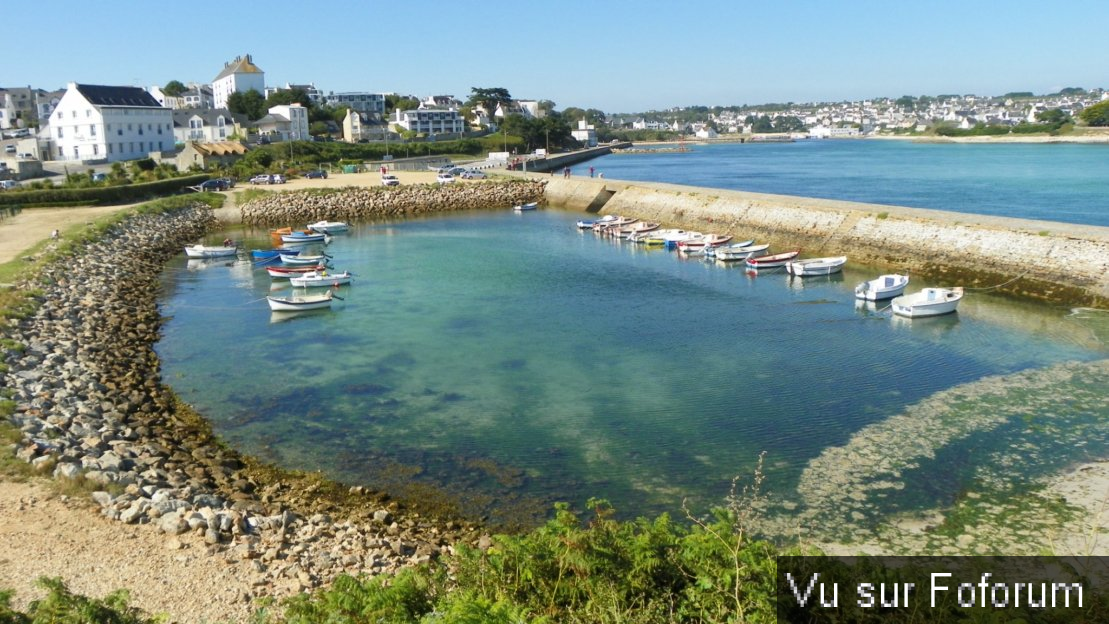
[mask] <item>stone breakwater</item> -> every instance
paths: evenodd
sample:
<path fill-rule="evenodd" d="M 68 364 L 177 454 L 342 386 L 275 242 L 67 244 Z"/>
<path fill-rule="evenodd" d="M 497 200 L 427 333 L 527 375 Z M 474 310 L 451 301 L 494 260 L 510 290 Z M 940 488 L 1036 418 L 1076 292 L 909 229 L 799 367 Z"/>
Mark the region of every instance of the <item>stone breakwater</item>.
<path fill-rule="evenodd" d="M 543 200 L 545 181 L 513 180 L 437 185 L 418 185 L 389 187 L 322 189 L 273 193 L 245 202 L 240 206 L 241 220 L 244 225 L 268 226 L 311 223 L 320 220 L 368 221 L 373 219 L 407 217 L 441 212 L 509 207 L 518 204 Z"/>
<path fill-rule="evenodd" d="M 801 248 L 805 257 L 847 255 L 852 261 L 909 273 L 941 284 L 993 289 L 1023 298 L 1097 307 L 1109 305 L 1109 228 L 830 200 L 753 193 L 656 183 L 554 178 L 545 189 L 547 202 L 573 209 L 624 215 L 704 232 L 720 232 L 771 243 L 776 250 Z"/>
<path fill-rule="evenodd" d="M 277 595 L 313 588 L 341 573 L 392 573 L 402 567 L 429 561 L 461 542 L 482 543 L 475 531 L 452 522 L 432 522 L 381 498 L 352 487 L 346 507 L 330 505 L 312 490 L 328 485 L 321 480 L 309 488 L 277 478 L 258 479 L 248 460 L 219 444 L 203 424 L 162 385 L 155 345 L 161 321 L 156 300 L 165 261 L 218 225 L 209 209 L 199 205 L 159 215 L 133 215 L 73 256 L 47 266 L 34 281 L 20 286 L 39 290 L 37 311 L 5 327 L 5 384 L 16 407 L 11 422 L 22 431 L 23 440 L 7 451 L 58 478 L 84 482 L 104 516 L 126 523 L 153 524 L 173 540 L 189 532 L 206 545 L 208 553 L 242 565 L 260 595 Z M 328 512 L 342 513 L 347 519 L 334 521 Z"/>

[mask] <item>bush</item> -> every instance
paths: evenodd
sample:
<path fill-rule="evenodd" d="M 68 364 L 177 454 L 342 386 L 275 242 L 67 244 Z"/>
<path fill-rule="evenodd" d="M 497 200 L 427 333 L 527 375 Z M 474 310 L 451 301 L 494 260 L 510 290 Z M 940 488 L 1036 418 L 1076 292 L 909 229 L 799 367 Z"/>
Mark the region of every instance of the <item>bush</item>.
<path fill-rule="evenodd" d="M 0 206 L 35 206 L 80 205 L 128 203 L 174 194 L 189 186 L 195 186 L 212 177 L 206 174 L 174 178 L 139 184 L 83 188 L 58 188 L 31 190 L 14 193 L 7 192 L 0 194 Z"/>

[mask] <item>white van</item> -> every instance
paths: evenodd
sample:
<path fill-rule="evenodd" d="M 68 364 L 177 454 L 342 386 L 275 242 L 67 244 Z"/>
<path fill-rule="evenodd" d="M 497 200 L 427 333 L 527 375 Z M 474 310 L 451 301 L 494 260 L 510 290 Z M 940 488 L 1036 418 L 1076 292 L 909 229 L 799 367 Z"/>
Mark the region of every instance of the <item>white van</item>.
<path fill-rule="evenodd" d="M 0 189 L 5 190 L 11 189 L 15 188 L 19 186 L 18 182 L 14 180 L 2 180 L 0 183 Z"/>

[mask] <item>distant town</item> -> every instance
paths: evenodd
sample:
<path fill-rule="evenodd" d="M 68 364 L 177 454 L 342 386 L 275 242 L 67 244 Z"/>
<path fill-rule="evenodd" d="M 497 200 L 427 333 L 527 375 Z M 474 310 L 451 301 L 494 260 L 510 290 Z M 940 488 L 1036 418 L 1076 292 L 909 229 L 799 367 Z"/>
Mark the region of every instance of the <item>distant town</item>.
<path fill-rule="evenodd" d="M 948 95 L 891 98 L 846 102 L 683 107 L 631 114 L 607 114 L 599 110 L 568 107 L 558 112 L 550 100 L 512 98 L 504 88 L 474 88 L 465 101 L 453 95 L 401 95 L 381 91 L 339 92 L 325 90 L 314 83 L 267 85 L 263 70 L 249 53 L 227 61 L 209 83 L 172 81 L 163 86 L 137 87 L 71 82 L 65 88 L 51 91 L 33 87 L 0 87 L 0 129 L 3 135 L 0 170 L 15 179 L 33 177 L 44 161 L 90 165 L 149 158 L 173 162 L 181 171 L 199 164 L 195 153 L 181 155 L 191 143 L 199 151 L 241 156 L 250 146 L 274 142 L 312 140 L 357 143 L 388 141 L 446 141 L 504 131 L 509 134 L 543 118 L 557 118 L 560 125 L 538 125 L 528 131 L 543 134 L 549 148 L 554 136 L 559 147 L 587 147 L 611 137 L 639 140 L 684 136 L 707 139 L 775 134 L 797 138 L 826 138 L 990 129 L 991 133 L 1062 127 L 1089 108 L 1109 100 L 1105 89 L 1067 88 L 1055 94 L 1010 93 L 1002 96 Z"/>

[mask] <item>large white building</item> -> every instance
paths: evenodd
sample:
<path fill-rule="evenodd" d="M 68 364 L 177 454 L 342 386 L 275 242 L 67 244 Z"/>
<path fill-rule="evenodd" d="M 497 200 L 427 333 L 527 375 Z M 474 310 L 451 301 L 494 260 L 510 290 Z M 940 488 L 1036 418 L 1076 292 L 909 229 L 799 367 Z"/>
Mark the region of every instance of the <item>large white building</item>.
<path fill-rule="evenodd" d="M 146 157 L 152 153 L 174 149 L 174 139 L 172 110 L 161 106 L 147 91 L 138 87 L 88 85 L 71 82 L 49 119 L 49 130 L 52 157 L 57 160 L 88 161 L 105 160 L 109 162 L 128 160 Z"/>
<path fill-rule="evenodd" d="M 345 106 L 352 110 L 377 116 L 380 118 L 385 116 L 385 94 L 362 92 L 348 92 L 338 93 L 330 92 L 325 98 L 325 103 L 332 108 L 337 108 Z"/>
<path fill-rule="evenodd" d="M 464 133 L 466 124 L 464 120 L 455 109 L 422 108 L 404 111 L 397 109 L 391 123 L 401 127 L 406 130 L 426 134 L 441 134 Z"/>
<path fill-rule="evenodd" d="M 212 82 L 213 108 L 227 108 L 227 102 L 232 93 L 256 90 L 260 95 L 265 93 L 264 71 L 252 62 L 251 54 L 244 57 L 238 57 L 233 61 L 225 64 L 223 69 Z"/>

